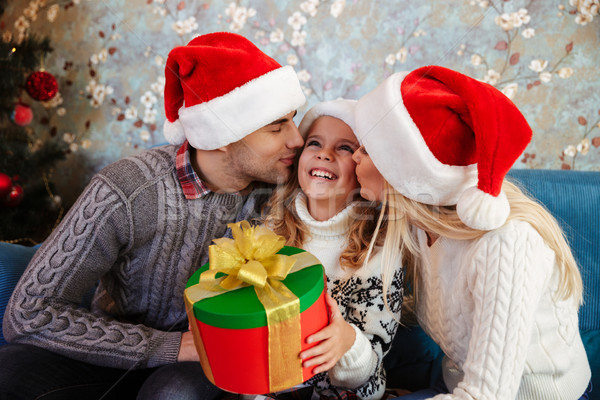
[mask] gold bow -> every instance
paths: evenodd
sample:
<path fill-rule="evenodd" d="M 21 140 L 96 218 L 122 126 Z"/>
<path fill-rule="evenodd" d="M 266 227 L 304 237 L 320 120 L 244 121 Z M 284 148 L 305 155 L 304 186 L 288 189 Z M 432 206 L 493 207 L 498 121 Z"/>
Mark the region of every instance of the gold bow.
<path fill-rule="evenodd" d="M 276 253 L 283 248 L 285 241 L 283 237 L 262 226 L 251 226 L 247 220 L 242 222 L 228 224 L 232 231 L 233 239 L 223 238 L 212 240 L 216 244 L 209 246 L 209 270 L 201 275 L 200 281 L 215 281 L 217 273 L 223 273 L 228 275 L 219 280 L 219 286 L 226 290 L 232 290 L 241 287 L 251 285 L 255 287 L 264 288 L 268 280 L 283 280 L 292 268 L 295 262 L 294 258 Z"/>
<path fill-rule="evenodd" d="M 241 222 L 228 224 L 232 231 L 233 239 L 226 238 L 214 239 L 214 245 L 209 246 L 209 270 L 202 273 L 198 284 L 188 287 L 185 291 L 186 306 L 195 340 L 205 372 L 210 380 L 214 382 L 197 327 L 193 320 L 193 304 L 197 301 L 243 287 L 253 285 L 259 300 L 265 308 L 269 335 L 269 374 L 270 390 L 273 392 L 286 389 L 302 382 L 302 365 L 299 356 L 301 349 L 300 304 L 299 299 L 281 282 L 289 273 L 311 265 L 319 264 L 318 260 L 307 251 L 291 256 L 276 254 L 285 245 L 285 238 L 262 226 L 251 226 L 247 220 Z"/>

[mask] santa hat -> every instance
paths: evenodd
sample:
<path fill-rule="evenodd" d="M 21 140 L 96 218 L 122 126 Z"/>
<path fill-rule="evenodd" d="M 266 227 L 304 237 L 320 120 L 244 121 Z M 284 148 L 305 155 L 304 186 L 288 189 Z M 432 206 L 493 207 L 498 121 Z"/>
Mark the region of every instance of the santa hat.
<path fill-rule="evenodd" d="M 164 126 L 164 136 L 171 144 L 181 144 L 187 139 L 195 149 L 213 150 L 239 140 L 256 130 L 276 120 L 303 105 L 305 98 L 296 74 L 291 66 L 283 67 L 273 59 L 269 57 L 243 36 L 231 33 L 217 32 L 196 37 L 185 46 L 176 47 L 169 53 L 165 70 L 166 77 L 164 99 L 167 120 Z"/>
<path fill-rule="evenodd" d="M 533 133 L 526 120 L 513 103 L 501 92 L 489 85 L 454 71 L 436 66 L 427 66 L 414 71 L 396 73 L 358 101 L 356 108 L 356 133 L 377 168 L 387 181 L 402 195 L 422 203 L 443 206 L 456 205 L 459 218 L 469 227 L 481 230 L 490 230 L 502 226 L 510 213 L 509 203 L 501 188 L 505 175 L 530 141 Z"/>
<path fill-rule="evenodd" d="M 314 106 L 305 114 L 298 127 L 301 134 L 304 138 L 306 137 L 310 128 L 317 118 L 324 116 L 329 116 L 337 118 L 345 123 L 354 131 L 355 129 L 355 119 L 354 114 L 357 101 L 356 100 L 344 99 L 338 99 L 319 103 Z"/>

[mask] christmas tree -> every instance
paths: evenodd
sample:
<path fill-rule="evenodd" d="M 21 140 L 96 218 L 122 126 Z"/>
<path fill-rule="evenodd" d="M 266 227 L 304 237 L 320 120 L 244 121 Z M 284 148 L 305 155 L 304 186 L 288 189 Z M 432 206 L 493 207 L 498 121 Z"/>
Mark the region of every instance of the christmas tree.
<path fill-rule="evenodd" d="M 5 241 L 24 244 L 34 244 L 43 241 L 55 226 L 62 216 L 63 211 L 60 205 L 60 197 L 55 194 L 52 177 L 56 163 L 65 157 L 67 149 L 64 141 L 58 140 L 52 127 L 39 121 L 30 126 L 35 116 L 35 110 L 41 106 L 41 101 L 49 101 L 57 94 L 58 84 L 51 74 L 43 70 L 43 58 L 52 51 L 49 38 L 15 34 L 5 31 L 0 44 L 0 241 Z M 3 12 L 7 1 L 0 1 L 0 17 Z"/>

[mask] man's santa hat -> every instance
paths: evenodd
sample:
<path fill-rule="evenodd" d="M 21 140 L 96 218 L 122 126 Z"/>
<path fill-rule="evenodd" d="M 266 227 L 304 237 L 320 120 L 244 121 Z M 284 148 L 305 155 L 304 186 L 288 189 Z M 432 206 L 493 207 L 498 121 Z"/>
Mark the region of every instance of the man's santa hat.
<path fill-rule="evenodd" d="M 531 140 L 532 132 L 526 120 L 513 103 L 501 92 L 489 85 L 454 71 L 436 66 L 427 66 L 414 71 L 396 73 L 358 101 L 356 108 L 356 133 L 376 167 L 388 182 L 402 195 L 422 203 L 441 206 L 456 205 L 458 216 L 469 227 L 481 230 L 490 230 L 502 226 L 510 213 L 510 206 L 502 189 L 503 178 Z"/>
<path fill-rule="evenodd" d="M 280 118 L 304 104 L 305 98 L 296 74 L 291 66 L 282 66 L 264 53 L 244 37 L 233 33 L 217 32 L 196 37 L 185 46 L 176 47 L 169 53 L 165 70 L 166 77 L 164 99 L 167 120 L 164 126 L 164 136 L 171 144 L 181 144 L 187 139 L 194 149 L 213 150 L 239 140 L 256 130 Z"/>

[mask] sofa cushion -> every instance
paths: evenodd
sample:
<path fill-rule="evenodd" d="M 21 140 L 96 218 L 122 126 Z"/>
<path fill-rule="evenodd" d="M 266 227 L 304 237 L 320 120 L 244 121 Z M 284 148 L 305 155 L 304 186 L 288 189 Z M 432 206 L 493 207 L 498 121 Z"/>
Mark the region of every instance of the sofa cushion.
<path fill-rule="evenodd" d="M 592 372 L 592 386 L 593 390 L 591 399 L 600 399 L 600 330 L 586 330 L 581 332 L 581 337 L 584 344 Z"/>
<path fill-rule="evenodd" d="M 558 221 L 565 233 L 580 269 L 584 285 L 584 303 L 579 312 L 579 325 L 581 330 L 600 330 L 600 228 L 600 173 L 589 171 L 544 170 L 511 170 L 509 174 L 526 192 L 540 201 Z"/>
<path fill-rule="evenodd" d="M 32 247 L 28 247 L 15 244 L 0 242 L 0 322 L 3 318 L 6 306 L 11 295 L 20 277 L 24 271 L 32 257 L 37 250 L 38 246 Z M 0 346 L 7 344 L 0 328 Z"/>

